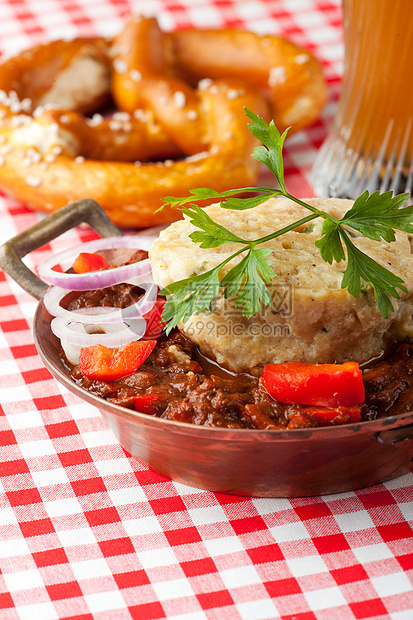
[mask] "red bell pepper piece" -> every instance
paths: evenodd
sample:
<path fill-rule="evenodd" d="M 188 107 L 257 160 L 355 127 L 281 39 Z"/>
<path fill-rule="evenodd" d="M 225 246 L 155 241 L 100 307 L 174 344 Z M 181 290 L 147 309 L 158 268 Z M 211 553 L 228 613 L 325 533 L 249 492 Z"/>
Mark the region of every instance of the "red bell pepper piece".
<path fill-rule="evenodd" d="M 276 364 L 269 364 L 264 367 L 261 379 L 261 383 L 271 396 L 280 402 L 307 405 L 315 405 L 329 407 L 352 407 L 364 402 L 364 388 L 361 371 L 358 364 L 354 362 L 348 362 L 341 365 L 337 364 L 311 364 L 295 362 Z"/>
<path fill-rule="evenodd" d="M 361 407 L 359 406 L 330 408 L 318 406 L 301 406 L 298 414 L 306 419 L 316 423 L 319 426 L 341 425 L 360 422 L 361 418 Z M 297 414 L 296 414 L 291 417 L 288 428 L 298 428 L 295 418 Z"/>
<path fill-rule="evenodd" d="M 165 329 L 166 323 L 162 321 L 162 315 L 163 309 L 166 301 L 163 297 L 158 297 L 152 309 L 143 316 L 147 324 L 145 333 L 142 338 L 144 340 L 151 339 L 155 339 L 159 337 Z"/>
<path fill-rule="evenodd" d="M 73 263 L 72 267 L 75 272 L 79 274 L 94 271 L 109 269 L 110 265 L 103 256 L 99 254 L 91 253 L 80 253 Z"/>
<path fill-rule="evenodd" d="M 134 341 L 121 347 L 113 349 L 100 345 L 95 345 L 81 349 L 79 357 L 79 367 L 84 376 L 92 380 L 113 381 L 136 371 L 150 354 L 156 344 L 155 340 L 149 340 L 145 341 Z"/>
<path fill-rule="evenodd" d="M 288 424 L 287 427 L 289 430 L 294 429 L 301 429 L 315 427 L 317 426 L 315 420 L 311 420 L 310 418 L 303 415 L 297 412 L 292 415 Z"/>
<path fill-rule="evenodd" d="M 155 394 L 143 394 L 136 397 L 134 402 L 135 410 L 146 414 L 153 415 L 157 413 L 156 403 L 161 402 L 164 398 L 162 394 L 153 393 Z"/>

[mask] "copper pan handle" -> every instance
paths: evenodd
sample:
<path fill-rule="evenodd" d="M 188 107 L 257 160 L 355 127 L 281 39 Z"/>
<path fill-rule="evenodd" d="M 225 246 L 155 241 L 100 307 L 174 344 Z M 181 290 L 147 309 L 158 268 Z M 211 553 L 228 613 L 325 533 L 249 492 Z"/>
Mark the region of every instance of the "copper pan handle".
<path fill-rule="evenodd" d="M 48 287 L 45 283 L 36 276 L 23 262 L 21 258 L 59 236 L 68 230 L 84 222 L 88 223 L 92 227 L 103 237 L 118 236 L 123 233 L 114 225 L 99 204 L 91 199 L 83 199 L 69 204 L 43 219 L 33 226 L 19 234 L 0 247 L 0 267 L 7 273 L 26 291 L 37 299 L 41 299 Z"/>

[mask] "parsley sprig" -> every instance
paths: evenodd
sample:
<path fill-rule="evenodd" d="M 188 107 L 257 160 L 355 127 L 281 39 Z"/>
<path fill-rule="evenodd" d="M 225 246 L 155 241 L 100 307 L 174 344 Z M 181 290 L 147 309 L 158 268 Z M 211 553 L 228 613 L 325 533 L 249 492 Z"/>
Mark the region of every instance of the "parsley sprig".
<path fill-rule="evenodd" d="M 240 248 L 212 269 L 168 285 L 160 293 L 168 297 L 163 313 L 168 332 L 181 321 L 186 322 L 192 315 L 211 310 L 214 301 L 221 293 L 225 298 L 234 297 L 236 307 L 242 307 L 243 314 L 249 318 L 261 311 L 263 305 L 271 305 L 271 297 L 266 284 L 276 277 L 272 264 L 271 249 L 258 246 L 317 218 L 324 219 L 320 238 L 315 243 L 323 259 L 330 264 L 348 259 L 341 285 L 354 297 L 358 297 L 364 282 L 372 288 L 379 310 L 385 319 L 394 310 L 390 297 L 400 299 L 398 290 L 407 291 L 402 279 L 378 263 L 354 245 L 352 229 L 373 240 L 391 242 L 395 240 L 395 229 L 413 234 L 413 206 L 403 207 L 409 196 L 407 192 L 393 197 L 390 191 L 381 194 L 377 191 L 370 195 L 366 190 L 340 220 L 327 213 L 318 209 L 289 194 L 285 186 L 282 151 L 287 129 L 281 136 L 272 120 L 268 125 L 261 117 L 246 109 L 246 114 L 251 122 L 248 130 L 263 143 L 255 148 L 252 157 L 266 165 L 273 174 L 279 185 L 278 189 L 251 187 L 220 192 L 207 188 L 192 189 L 188 197 L 167 197 L 163 199 L 165 203 L 179 208 L 190 220 L 196 229 L 188 236 L 202 248 L 212 248 L 230 244 L 240 244 Z M 221 199 L 221 208 L 241 211 L 255 207 L 275 196 L 285 196 L 310 211 L 309 215 L 264 237 L 252 240 L 243 239 L 215 221 L 194 202 L 212 198 Z M 221 277 L 223 266 L 242 254 L 242 259 Z M 255 193 L 245 198 L 237 197 L 241 193 L 246 194 Z"/>

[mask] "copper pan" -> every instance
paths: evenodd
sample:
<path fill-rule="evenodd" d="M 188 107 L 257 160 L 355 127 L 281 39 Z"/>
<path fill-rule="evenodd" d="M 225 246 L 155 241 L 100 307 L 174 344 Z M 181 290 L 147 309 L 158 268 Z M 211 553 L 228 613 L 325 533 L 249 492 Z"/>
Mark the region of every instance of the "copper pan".
<path fill-rule="evenodd" d="M 47 287 L 19 259 L 80 222 L 88 221 L 102 236 L 111 236 L 120 234 L 97 204 L 85 199 L 65 207 L 0 247 L 0 265 L 26 290 L 40 301 L 34 319 L 34 337 L 37 349 L 45 365 L 55 378 L 81 399 L 95 405 L 103 414 L 115 436 L 126 451 L 150 466 L 153 470 L 173 480 L 199 488 L 217 492 L 259 497 L 298 497 L 343 492 L 383 482 L 413 470 L 413 412 L 374 421 L 335 427 L 282 431 L 236 430 L 202 427 L 160 419 L 111 404 L 79 387 L 68 376 L 59 358 L 59 342 L 50 329 L 51 317 L 43 305 L 42 297 Z"/>

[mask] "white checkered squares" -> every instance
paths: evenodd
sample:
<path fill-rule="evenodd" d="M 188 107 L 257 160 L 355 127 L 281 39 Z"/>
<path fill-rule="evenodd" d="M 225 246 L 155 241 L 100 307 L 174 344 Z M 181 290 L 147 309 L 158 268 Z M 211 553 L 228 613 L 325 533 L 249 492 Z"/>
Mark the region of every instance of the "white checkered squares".
<path fill-rule="evenodd" d="M 410 609 L 404 609 L 406 610 L 391 612 L 389 615 L 390 620 L 411 620 L 412 618 L 412 610 Z"/>
<path fill-rule="evenodd" d="M 46 469 L 39 471 L 30 471 L 35 485 L 39 488 L 43 487 L 47 487 L 60 484 L 69 484 L 69 481 L 66 472 L 63 468 L 59 467 L 54 468 Z"/>
<path fill-rule="evenodd" d="M 346 601 L 343 594 L 338 586 L 332 586 L 334 587 L 304 592 L 304 596 L 308 603 L 311 610 L 314 611 L 323 610 L 346 605 Z"/>
<path fill-rule="evenodd" d="M 29 584 L 30 589 L 40 588 L 44 588 L 44 583 L 41 575 L 37 569 L 31 569 L 12 573 L 4 572 L 3 577 L 7 587 L 10 593 L 22 591 L 28 587 Z"/>
<path fill-rule="evenodd" d="M 321 557 L 317 555 L 304 557 L 294 558 L 289 558 L 285 560 L 293 576 L 297 578 L 303 576 L 323 573 L 329 571 L 324 561 Z"/>
<path fill-rule="evenodd" d="M 163 581 L 153 583 L 152 586 L 156 594 L 160 600 L 167 600 L 193 596 L 194 592 L 191 586 L 189 581 L 185 579 L 177 579 L 173 580 Z"/>
<path fill-rule="evenodd" d="M 105 559 L 101 558 L 96 558 L 98 559 L 94 559 L 71 563 L 71 568 L 76 579 L 79 581 L 89 580 L 90 578 L 97 579 L 101 577 L 107 577 L 112 575 L 111 571 Z"/>
<path fill-rule="evenodd" d="M 32 459 L 38 457 L 42 457 L 48 455 L 54 455 L 56 452 L 54 445 L 50 439 L 42 439 L 44 440 L 31 441 L 23 442 L 23 441 L 19 444 L 22 455 L 25 459 Z"/>
<path fill-rule="evenodd" d="M 194 525 L 198 526 L 202 525 L 211 524 L 222 522 L 227 522 L 227 518 L 224 511 L 220 505 L 216 505 L 214 506 L 205 507 L 197 509 L 195 508 L 189 510 L 190 515 Z"/>
<path fill-rule="evenodd" d="M 242 620 L 273 620 L 280 617 L 280 615 L 274 603 L 271 599 L 263 599 L 261 600 L 248 602 L 238 603 L 237 608 Z"/>
<path fill-rule="evenodd" d="M 380 543 L 357 548 L 355 548 L 352 550 L 358 561 L 362 564 L 378 561 L 386 559 L 393 557 L 393 555 L 386 543 L 382 542 L 384 543 Z"/>
<path fill-rule="evenodd" d="M 141 487 L 135 486 L 131 487 L 123 488 L 109 490 L 108 493 L 114 505 L 123 506 L 129 504 L 138 504 L 141 502 L 145 502 L 146 498 L 145 494 Z"/>
<path fill-rule="evenodd" d="M 137 536 L 148 535 L 156 533 L 159 533 L 163 531 L 158 520 L 156 516 L 138 516 L 133 519 L 123 520 L 122 523 L 125 530 L 129 536 Z"/>
<path fill-rule="evenodd" d="M 252 502 L 260 515 L 271 514 L 275 512 L 281 512 L 293 509 L 290 502 L 287 498 L 253 498 Z"/>
<path fill-rule="evenodd" d="M 206 616 L 204 611 L 191 611 L 187 613 L 184 612 L 177 615 L 168 615 L 168 620 L 205 620 Z"/>
<path fill-rule="evenodd" d="M 305 526 L 301 521 L 297 521 L 297 522 L 271 527 L 270 530 L 276 541 L 278 543 L 286 542 L 303 539 L 309 539 L 310 535 L 307 530 Z"/>
<path fill-rule="evenodd" d="M 6 504 L 4 507 L 0 508 L 0 525 L 5 526 L 13 525 L 17 526 L 18 522 L 14 511 L 11 507 Z M 0 480 L 0 487 L 1 487 L 0 491 L 3 492 L 3 486 Z"/>
<path fill-rule="evenodd" d="M 261 583 L 261 579 L 254 566 L 250 565 L 250 566 L 243 566 L 220 571 L 220 576 L 228 590 L 254 584 Z"/>
<path fill-rule="evenodd" d="M 351 512 L 344 514 L 339 514 L 334 516 L 340 528 L 341 532 L 345 533 L 363 530 L 367 530 L 374 527 L 374 523 L 367 511 L 358 511 L 356 512 Z"/>
<path fill-rule="evenodd" d="M 86 546 L 96 544 L 96 538 L 93 532 L 90 528 L 84 527 L 85 518 L 82 516 L 80 522 L 76 522 L 77 527 L 73 529 L 61 529 L 60 531 L 56 522 L 55 525 L 58 537 L 63 547 L 67 549 L 71 547 Z"/>
<path fill-rule="evenodd" d="M 398 573 L 389 574 L 371 578 L 371 581 L 378 594 L 381 598 L 395 595 L 407 592 L 413 592 L 413 585 L 405 573 L 400 572 Z"/>
<path fill-rule="evenodd" d="M 114 589 L 106 592 L 99 592 L 91 594 L 86 594 L 84 597 L 92 614 L 103 612 L 109 617 L 111 612 L 125 608 L 125 601 L 120 591 Z M 113 613 L 113 618 L 117 617 Z"/>
<path fill-rule="evenodd" d="M 30 551 L 27 543 L 25 539 L 21 538 L 9 538 L 11 539 L 0 540 L 0 558 L 7 558 L 30 555 Z"/>
<path fill-rule="evenodd" d="M 177 559 L 172 549 L 168 547 L 165 547 L 157 549 L 152 549 L 148 551 L 142 551 L 138 553 L 139 559 L 144 569 L 148 569 L 166 566 L 169 566 L 177 564 Z"/>
<path fill-rule="evenodd" d="M 219 28 L 223 26 L 223 18 L 219 8 L 211 5 L 209 6 L 205 4 L 202 8 L 198 10 L 192 6 L 194 3 L 191 0 L 190 8 L 188 8 L 188 14 L 191 21 L 195 27 L 202 28 Z"/>
<path fill-rule="evenodd" d="M 56 610 L 52 602 L 42 602 L 35 604 L 23 605 L 19 606 L 19 620 L 32 620 L 36 619 L 47 620 L 58 620 L 58 615 Z"/>
<path fill-rule="evenodd" d="M 409 487 L 413 485 L 413 472 L 410 472 L 392 480 L 385 482 L 384 486 L 389 490 L 397 489 L 405 487 Z M 413 509 L 412 511 L 412 520 L 413 518 Z"/>
<path fill-rule="evenodd" d="M 51 518 L 66 515 L 83 514 L 83 511 L 81 507 L 79 502 L 76 497 L 69 497 L 53 500 L 47 500 L 46 504 L 46 509 L 48 514 Z"/>
<path fill-rule="evenodd" d="M 204 539 L 203 543 L 207 549 L 209 554 L 213 557 L 235 553 L 240 551 L 244 551 L 244 547 L 238 537 L 232 536 L 233 537 L 228 537 L 208 540 Z"/>

